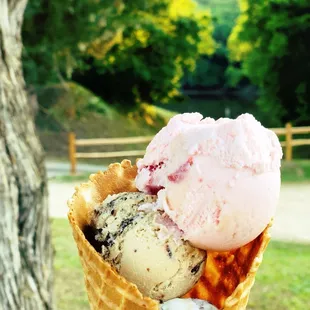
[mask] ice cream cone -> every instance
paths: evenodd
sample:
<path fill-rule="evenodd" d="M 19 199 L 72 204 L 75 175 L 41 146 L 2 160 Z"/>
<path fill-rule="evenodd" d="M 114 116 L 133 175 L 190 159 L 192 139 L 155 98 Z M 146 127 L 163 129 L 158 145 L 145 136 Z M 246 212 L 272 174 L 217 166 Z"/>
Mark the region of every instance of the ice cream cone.
<path fill-rule="evenodd" d="M 102 202 L 108 195 L 123 192 L 132 192 L 137 191 L 134 181 L 137 173 L 136 166 L 132 166 L 129 160 L 125 160 L 120 163 L 110 165 L 107 171 L 91 175 L 89 181 L 77 187 L 75 193 L 68 203 L 70 209 L 68 217 L 73 230 L 73 235 L 77 245 L 84 272 L 86 287 L 90 304 L 92 310 L 109 310 L 124 309 L 128 310 L 151 309 L 159 309 L 159 302 L 143 296 L 136 286 L 121 276 L 105 261 L 88 241 L 87 237 L 90 227 L 93 209 L 98 204 Z M 191 291 L 183 297 L 205 299 L 220 309 L 230 310 L 235 309 L 245 309 L 251 288 L 254 282 L 256 272 L 262 260 L 262 256 L 270 238 L 268 231 L 270 224 L 261 235 L 245 246 L 233 251 L 221 253 L 209 253 L 204 274 Z"/>

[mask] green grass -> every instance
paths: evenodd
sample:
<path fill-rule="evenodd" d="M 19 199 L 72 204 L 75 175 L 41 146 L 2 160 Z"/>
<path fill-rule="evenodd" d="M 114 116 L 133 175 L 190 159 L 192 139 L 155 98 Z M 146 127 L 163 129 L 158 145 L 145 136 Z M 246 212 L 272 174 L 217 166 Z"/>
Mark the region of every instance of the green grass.
<path fill-rule="evenodd" d="M 86 293 L 84 286 L 83 273 L 78 256 L 77 249 L 72 236 L 71 229 L 67 220 L 65 219 L 54 219 L 52 223 L 53 235 L 53 240 L 55 251 L 54 266 L 55 270 L 54 289 L 57 309 L 62 310 L 90 310 Z"/>
<path fill-rule="evenodd" d="M 263 263 L 257 274 L 256 281 L 251 293 L 249 303 L 247 309 L 258 310 L 276 309 L 299 310 L 310 309 L 310 246 L 297 244 L 277 242 L 274 241 L 270 243 L 265 254 Z"/>
<path fill-rule="evenodd" d="M 282 172 L 282 181 L 285 182 L 305 182 L 310 181 L 310 160 L 295 160 L 297 161 L 287 162 L 283 161 L 281 170 Z"/>
<path fill-rule="evenodd" d="M 91 138 L 144 136 L 153 135 L 161 129 L 176 112 L 171 111 L 151 105 L 143 104 L 137 109 L 129 113 L 123 113 L 112 105 L 111 106 L 88 90 L 77 84 L 73 83 L 67 83 L 65 84 L 51 85 L 41 88 L 38 92 L 38 98 L 40 106 L 40 110 L 36 117 L 36 125 L 41 142 L 46 152 L 49 157 L 61 157 L 66 156 L 67 152 L 68 142 L 67 132 L 72 131 L 76 133 L 77 138 Z M 78 151 L 84 151 L 88 152 L 95 151 L 109 151 L 137 149 L 136 145 L 110 145 L 103 147 L 79 147 Z M 138 149 L 142 146 L 138 144 Z"/>
<path fill-rule="evenodd" d="M 310 309 L 310 246 L 306 245 L 287 243 L 272 241 L 269 246 L 264 256 L 264 260 L 257 275 L 255 284 L 251 292 L 250 298 L 247 310 L 301 310 Z M 55 291 L 57 308 L 63 310 L 89 310 L 88 303 L 84 287 L 82 268 L 80 264 L 75 244 L 73 240 L 68 222 L 64 219 L 54 219 L 52 224 L 53 230 L 53 239 L 56 252 L 55 261 Z"/>

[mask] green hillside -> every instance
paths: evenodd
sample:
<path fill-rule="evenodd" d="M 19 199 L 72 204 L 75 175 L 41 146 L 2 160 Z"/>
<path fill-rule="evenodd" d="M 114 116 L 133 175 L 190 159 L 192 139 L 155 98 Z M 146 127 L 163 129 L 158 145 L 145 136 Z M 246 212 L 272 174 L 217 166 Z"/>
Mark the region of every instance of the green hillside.
<path fill-rule="evenodd" d="M 175 113 L 164 109 L 145 104 L 137 111 L 127 114 L 122 113 L 106 103 L 101 99 L 79 85 L 72 83 L 66 83 L 61 85 L 59 84 L 46 87 L 37 90 L 39 106 L 39 112 L 36 117 L 36 125 L 44 148 L 48 156 L 53 157 L 67 157 L 67 146 L 68 132 L 73 131 L 78 138 L 91 138 L 120 137 L 144 135 L 152 135 L 162 128 Z M 129 146 L 126 148 L 133 148 L 136 146 Z M 123 145 L 121 149 L 126 149 Z M 95 151 L 99 151 L 98 146 Z M 91 147 L 86 150 L 91 150 Z M 113 148 L 108 149 L 113 151 Z"/>

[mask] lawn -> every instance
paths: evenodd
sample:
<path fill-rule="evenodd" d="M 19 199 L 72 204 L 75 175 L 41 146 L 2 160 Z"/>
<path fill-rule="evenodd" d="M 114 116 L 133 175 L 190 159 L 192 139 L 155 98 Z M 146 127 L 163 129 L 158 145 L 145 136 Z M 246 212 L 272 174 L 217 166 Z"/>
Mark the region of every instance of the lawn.
<path fill-rule="evenodd" d="M 65 219 L 53 219 L 52 226 L 53 240 L 55 251 L 54 265 L 55 271 L 54 281 L 55 285 L 54 290 L 57 308 L 60 310 L 90 310 L 84 286 L 83 274 L 78 255 L 77 249 L 72 236 L 71 229 L 67 220 Z"/>
<path fill-rule="evenodd" d="M 310 309 L 310 246 L 272 241 L 269 246 L 264 256 L 264 261 L 257 275 L 255 284 L 252 290 L 248 306 L 248 310 L 279 310 L 301 310 Z M 72 237 L 70 228 L 66 219 L 53 219 L 53 238 L 55 250 L 55 292 L 57 308 L 61 310 L 89 310 L 88 302 L 84 288 L 82 268 L 81 268 L 75 244 Z"/>
<path fill-rule="evenodd" d="M 281 170 L 282 176 L 282 182 L 309 182 L 310 180 L 310 160 L 295 160 L 297 161 L 287 162 L 283 161 L 282 164 Z"/>

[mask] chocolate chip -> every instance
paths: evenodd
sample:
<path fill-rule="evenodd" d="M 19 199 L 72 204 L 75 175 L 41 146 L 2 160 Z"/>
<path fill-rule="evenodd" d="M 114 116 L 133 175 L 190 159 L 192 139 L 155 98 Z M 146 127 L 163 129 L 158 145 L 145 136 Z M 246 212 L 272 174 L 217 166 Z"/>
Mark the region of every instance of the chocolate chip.
<path fill-rule="evenodd" d="M 148 273 L 150 270 L 150 268 L 147 268 Z"/>
<path fill-rule="evenodd" d="M 95 217 L 99 216 L 100 212 L 101 213 L 99 209 L 94 209 L 94 215 Z"/>
<path fill-rule="evenodd" d="M 170 248 L 168 244 L 166 244 L 166 250 L 167 252 L 169 257 L 172 258 L 172 253 Z"/>
<path fill-rule="evenodd" d="M 137 251 L 137 249 L 134 249 L 135 254 Z"/>
<path fill-rule="evenodd" d="M 99 228 L 98 230 L 99 234 L 103 235 L 105 231 L 105 229 L 103 228 Z M 106 227 L 105 225 L 104 227 Z"/>
<path fill-rule="evenodd" d="M 107 207 L 112 208 L 114 207 L 115 203 L 119 200 L 124 201 L 122 200 L 127 200 L 127 197 L 124 195 L 127 195 L 127 193 L 123 193 L 125 194 L 119 195 L 114 199 L 107 204 Z"/>
<path fill-rule="evenodd" d="M 110 201 L 107 205 L 108 208 L 113 208 L 115 204 L 115 202 L 120 198 L 115 198 L 114 200 Z"/>
<path fill-rule="evenodd" d="M 140 200 L 137 202 L 137 205 L 140 205 L 146 202 L 146 199 L 144 198 Z"/>
<path fill-rule="evenodd" d="M 114 238 L 108 231 L 108 233 L 105 239 L 102 243 L 106 248 L 107 246 L 107 248 L 112 246 L 114 243 Z"/>
<path fill-rule="evenodd" d="M 199 263 L 191 269 L 191 272 L 192 274 L 196 274 L 199 270 L 202 263 L 201 261 L 200 263 Z"/>
<path fill-rule="evenodd" d="M 132 224 L 134 220 L 136 217 L 137 216 L 133 216 L 133 217 L 126 219 L 121 222 L 119 230 L 119 234 L 122 234 L 126 227 Z"/>

